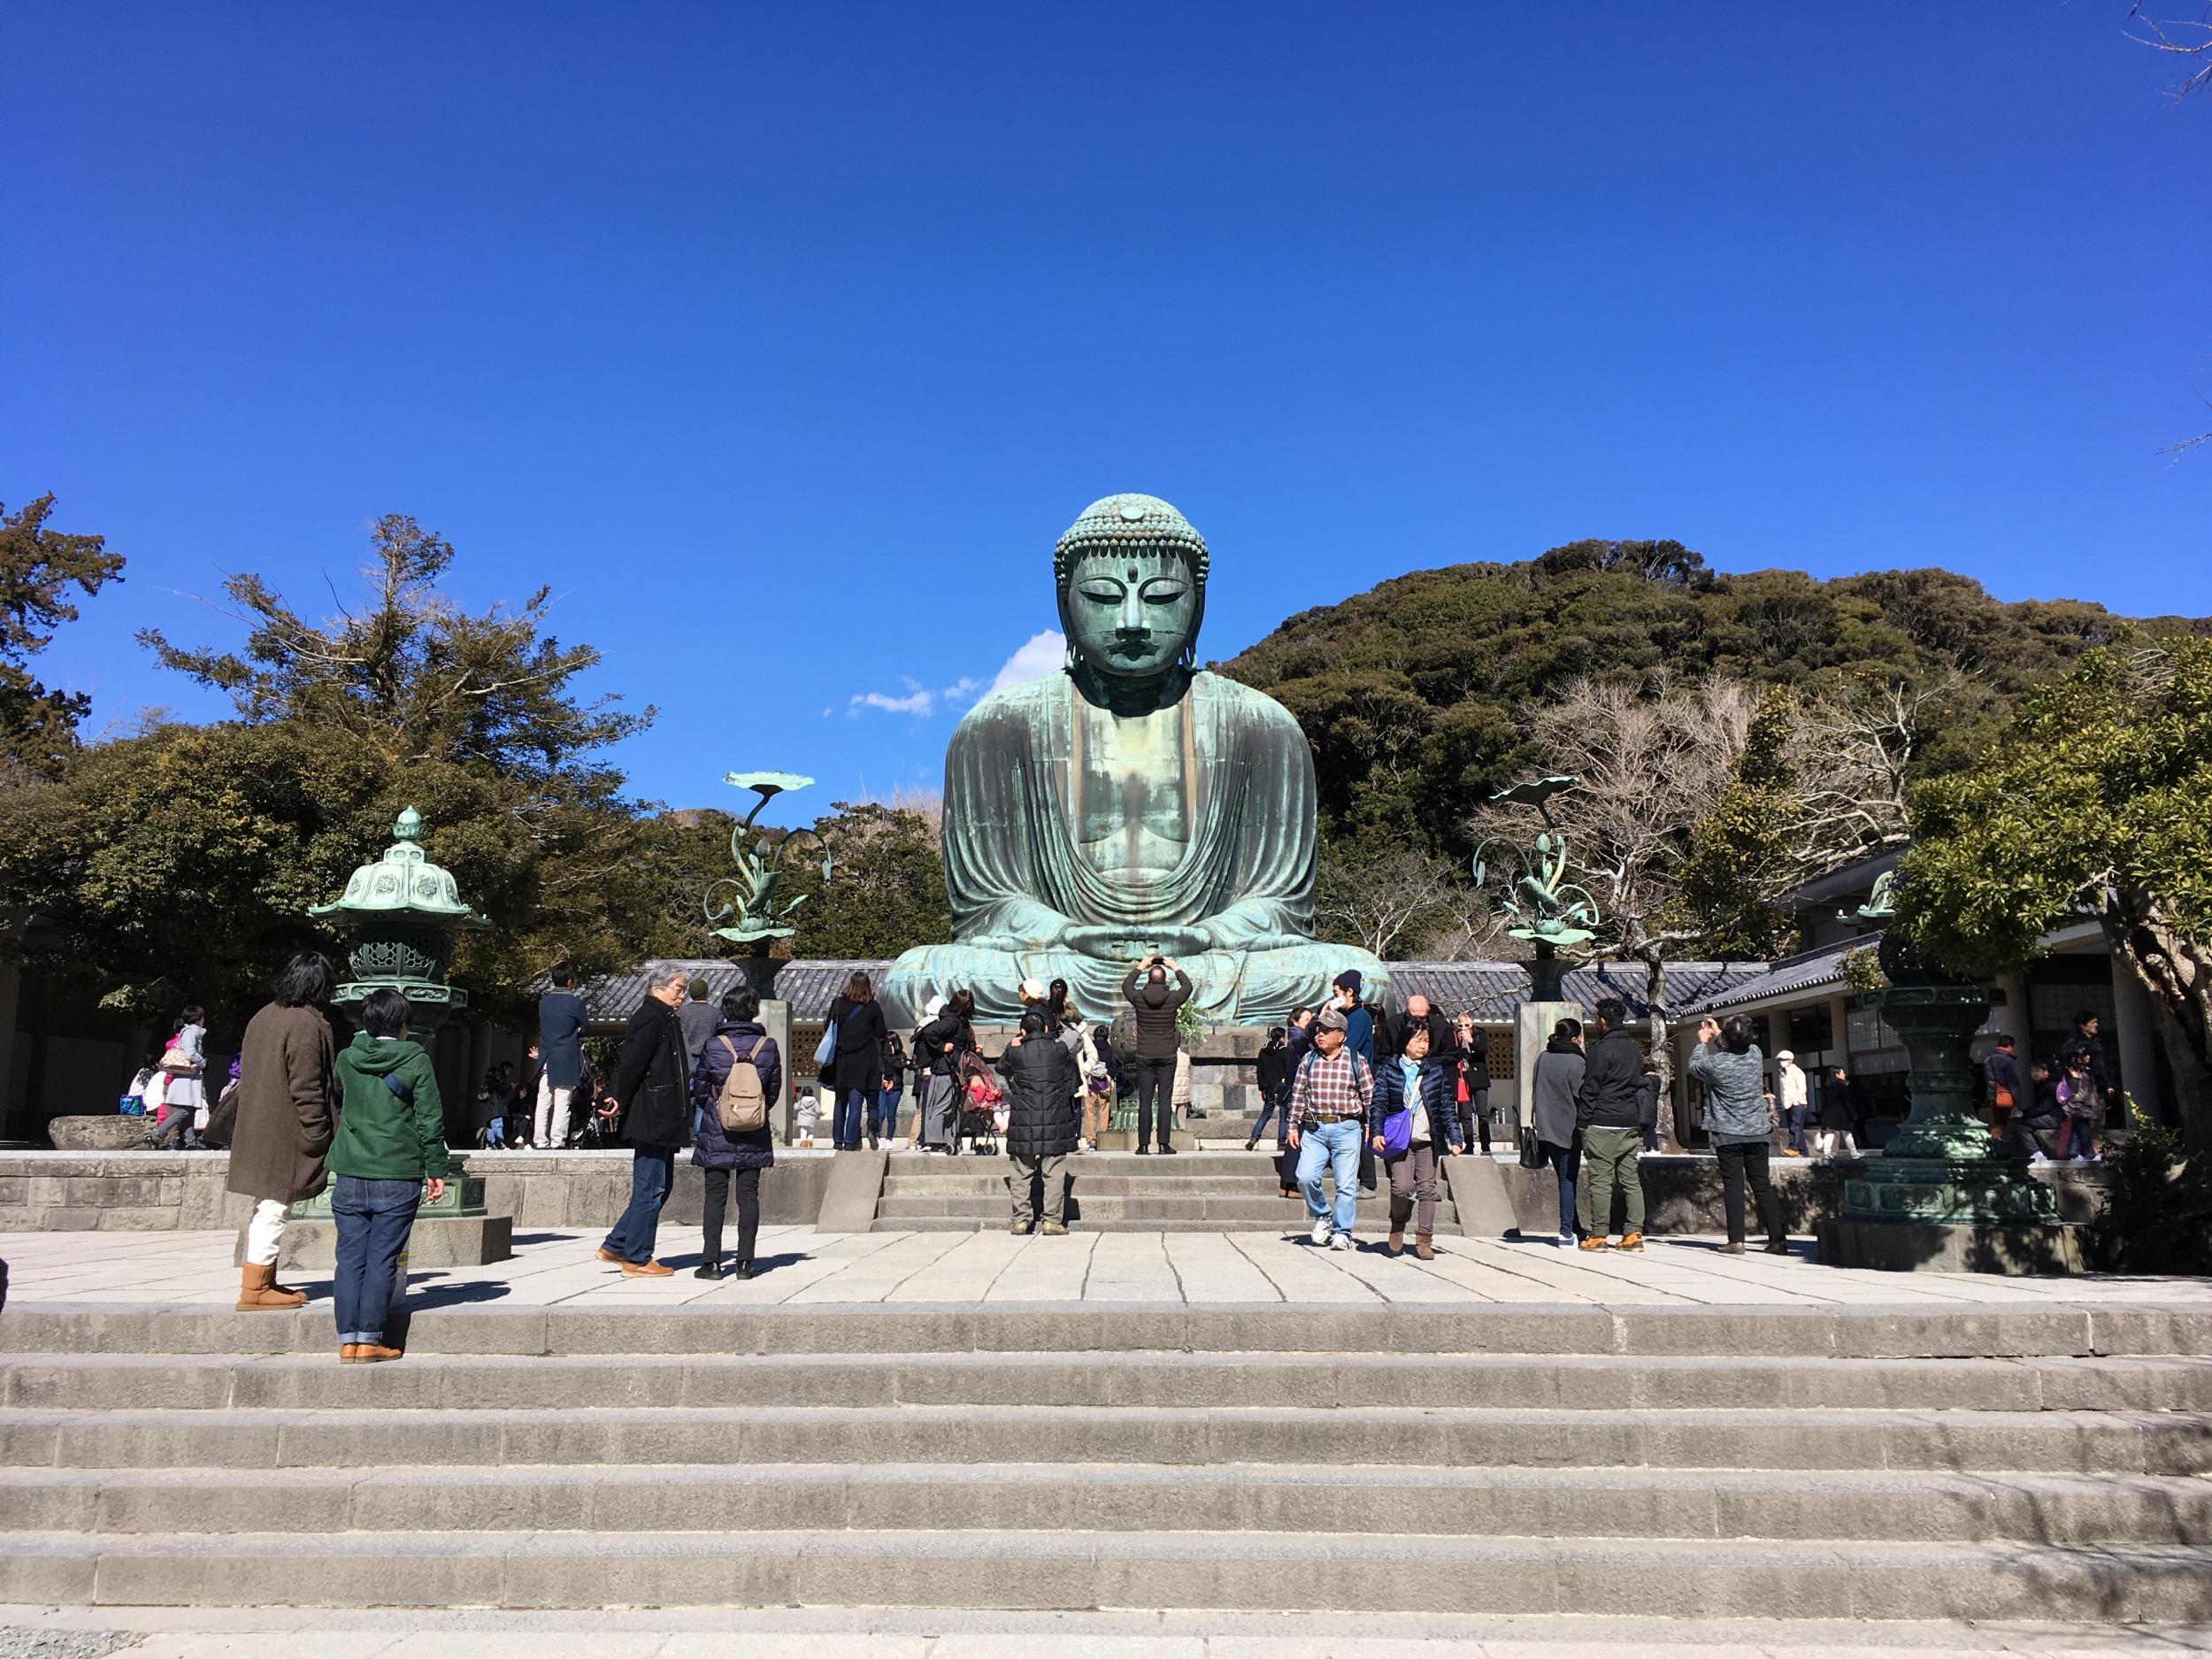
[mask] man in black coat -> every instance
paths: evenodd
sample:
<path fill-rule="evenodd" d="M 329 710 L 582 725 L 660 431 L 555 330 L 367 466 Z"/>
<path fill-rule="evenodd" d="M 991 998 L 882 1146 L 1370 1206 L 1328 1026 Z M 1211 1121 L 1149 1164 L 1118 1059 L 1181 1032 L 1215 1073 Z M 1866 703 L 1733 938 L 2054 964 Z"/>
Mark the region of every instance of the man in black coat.
<path fill-rule="evenodd" d="M 1010 1166 L 1007 1179 L 1012 1207 L 1010 1231 L 1023 1236 L 1031 1232 L 1034 1217 L 1032 1186 L 1042 1181 L 1043 1233 L 1048 1236 L 1064 1235 L 1065 1167 L 1079 1141 L 1081 1112 L 1075 1093 L 1079 1079 L 1076 1064 L 1065 1047 L 1051 1034 L 1048 1020 L 1034 1008 L 1022 1017 L 1020 1038 L 1005 1052 L 999 1067 L 1005 1093 L 1008 1125 L 1004 1139 Z"/>
<path fill-rule="evenodd" d="M 1623 1192 L 1625 1210 L 1621 1250 L 1641 1251 L 1645 1207 L 1638 1156 L 1642 1147 L 1644 1055 L 1628 1026 L 1624 1004 L 1609 997 L 1597 1003 L 1594 1014 L 1601 1035 L 1590 1047 L 1576 1099 L 1576 1111 L 1584 1142 L 1584 1235 L 1579 1248 L 1586 1252 L 1607 1249 L 1615 1188 Z"/>
<path fill-rule="evenodd" d="M 634 1148 L 632 1194 L 626 1209 L 598 1250 L 600 1260 L 620 1263 L 626 1276 L 664 1278 L 673 1271 L 653 1258 L 658 1218 L 669 1194 L 676 1150 L 690 1138 L 690 1110 L 687 1096 L 688 1076 L 682 1031 L 676 1011 L 687 997 L 688 974 L 675 970 L 649 987 L 648 995 L 626 1027 L 617 1064 L 614 1093 L 622 1110 L 622 1135 Z"/>

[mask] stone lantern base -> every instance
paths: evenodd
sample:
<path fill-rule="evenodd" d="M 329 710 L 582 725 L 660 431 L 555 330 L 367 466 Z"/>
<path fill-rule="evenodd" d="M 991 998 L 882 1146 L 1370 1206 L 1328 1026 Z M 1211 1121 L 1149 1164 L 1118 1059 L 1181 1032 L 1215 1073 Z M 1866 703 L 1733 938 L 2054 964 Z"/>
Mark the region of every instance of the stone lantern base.
<path fill-rule="evenodd" d="M 1818 1228 L 1821 1262 L 1828 1264 L 1914 1271 L 2052 1273 L 2077 1271 L 2083 1266 L 2078 1229 L 2058 1219 L 2055 1194 L 1999 1146 L 1974 1110 L 1970 1044 L 1991 1006 L 1991 991 L 1977 986 L 1908 983 L 1867 996 L 1909 1049 L 1914 1112 L 1899 1133 L 1846 1182 L 1842 1214 Z"/>
<path fill-rule="evenodd" d="M 512 1258 L 512 1217 L 487 1213 L 484 1179 L 463 1174 L 448 1178 L 443 1196 L 435 1204 L 426 1201 L 419 1209 L 405 1251 L 410 1268 L 476 1266 Z M 323 1194 L 288 1208 L 279 1266 L 317 1268 L 335 1266 L 335 1230 L 327 1188 Z M 242 1263 L 243 1232 L 234 1250 L 234 1264 Z"/>

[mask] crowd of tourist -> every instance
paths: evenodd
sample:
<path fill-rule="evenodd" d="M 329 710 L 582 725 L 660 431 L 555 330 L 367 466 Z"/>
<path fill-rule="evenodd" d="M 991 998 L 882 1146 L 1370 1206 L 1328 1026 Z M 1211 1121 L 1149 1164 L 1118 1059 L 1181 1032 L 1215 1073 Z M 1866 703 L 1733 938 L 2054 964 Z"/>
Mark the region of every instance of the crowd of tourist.
<path fill-rule="evenodd" d="M 1501 1138 L 1527 1169 L 1550 1169 L 1557 1184 L 1559 1245 L 1584 1251 L 1641 1250 L 1646 1204 L 1638 1159 L 1659 1147 L 1660 1079 L 1618 999 L 1599 1001 L 1591 1024 L 1558 1019 L 1524 1086 L 1526 1115 L 1494 1108 L 1488 1038 L 1471 1012 L 1448 1017 L 1417 994 L 1384 1020 L 1354 971 L 1338 976 L 1327 1002 L 1270 1029 L 1256 1065 L 1261 1103 L 1246 1149 L 1276 1125 L 1279 1191 L 1304 1201 L 1315 1247 L 1350 1250 L 1360 1192 L 1387 1187 L 1388 1253 L 1432 1259 L 1442 1160 Z M 227 1084 L 210 1108 L 203 1010 L 188 1006 L 134 1083 L 156 1143 L 229 1147 L 228 1188 L 250 1200 L 238 1310 L 293 1310 L 305 1295 L 277 1282 L 288 1208 L 327 1189 L 338 1239 L 334 1300 L 342 1361 L 373 1363 L 399 1356 L 385 1335 L 408 1234 L 421 1204 L 439 1202 L 452 1168 L 437 1079 L 401 992 L 380 989 L 357 1010 L 358 1033 L 340 1050 L 323 1008 L 335 989 L 330 962 L 311 952 L 293 958 L 245 1030 Z M 1156 954 L 1133 963 L 1122 982 L 1134 1061 L 1125 1068 L 1103 1022 L 1074 1007 L 1064 981 L 1022 983 L 1018 1029 L 995 1057 L 982 1053 L 968 990 L 932 999 L 908 1048 L 857 971 L 834 1000 L 816 1058 L 834 1148 L 882 1148 L 896 1136 L 901 1095 L 913 1094 L 909 1144 L 925 1152 L 1003 1154 L 1013 1232 L 1065 1234 L 1071 1157 L 1094 1149 L 1118 1102 L 1132 1101 L 1139 1154 L 1172 1155 L 1177 1108 L 1190 1101 L 1183 1011 L 1201 990 L 1179 964 Z M 572 964 L 555 964 L 520 1075 L 510 1063 L 487 1071 L 468 1123 L 480 1147 L 626 1144 L 633 1152 L 630 1195 L 597 1254 L 628 1277 L 667 1277 L 655 1248 L 679 1153 L 688 1144 L 704 1190 L 700 1279 L 723 1279 L 727 1211 L 735 1207 L 734 1277 L 756 1275 L 761 1176 L 776 1160 L 772 1102 L 781 1099 L 787 1061 L 762 1023 L 759 996 L 741 987 L 710 1002 L 706 982 L 673 969 L 649 985 L 609 1059 L 595 1065 L 586 1042 L 589 1015 Z M 1770 1072 L 1747 1017 L 1703 1019 L 1687 1067 L 1721 1178 L 1726 1252 L 1745 1252 L 1754 1210 L 1768 1253 L 1789 1249 L 1770 1162 L 1779 1135 L 1786 1156 L 1858 1156 L 1864 1100 L 1840 1066 L 1809 1074 L 1784 1049 Z M 2026 1161 L 2093 1161 L 2114 1089 L 2096 1018 L 2085 1012 L 2055 1053 L 2023 1068 L 2012 1038 L 2000 1037 L 1984 1068 L 1984 1102 L 2008 1148 Z"/>

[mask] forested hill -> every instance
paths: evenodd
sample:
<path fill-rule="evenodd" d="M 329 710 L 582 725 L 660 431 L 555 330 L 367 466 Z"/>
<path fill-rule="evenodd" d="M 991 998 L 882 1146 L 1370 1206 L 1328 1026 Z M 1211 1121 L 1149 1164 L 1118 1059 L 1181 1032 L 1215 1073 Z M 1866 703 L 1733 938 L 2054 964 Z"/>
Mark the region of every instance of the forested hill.
<path fill-rule="evenodd" d="M 1880 572 L 1822 581 L 1792 570 L 1721 574 L 1678 542 L 1579 541 L 1517 564 L 1471 564 L 1408 573 L 1342 602 L 1297 614 L 1217 671 L 1275 695 L 1296 717 L 1317 749 L 1324 843 L 1341 849 L 1409 836 L 1431 851 L 1456 858 L 1466 852 L 1464 820 L 1488 794 L 1543 762 L 1525 738 L 1528 711 L 1578 678 L 1724 677 L 1818 694 L 1848 680 L 1920 685 L 1962 676 L 1947 719 L 1918 764 L 1933 772 L 1965 764 L 1993 723 L 2022 692 L 2091 647 L 2175 633 L 2212 634 L 2212 619 L 2122 618 L 2089 601 L 1999 603 L 1973 580 L 1942 570 Z"/>

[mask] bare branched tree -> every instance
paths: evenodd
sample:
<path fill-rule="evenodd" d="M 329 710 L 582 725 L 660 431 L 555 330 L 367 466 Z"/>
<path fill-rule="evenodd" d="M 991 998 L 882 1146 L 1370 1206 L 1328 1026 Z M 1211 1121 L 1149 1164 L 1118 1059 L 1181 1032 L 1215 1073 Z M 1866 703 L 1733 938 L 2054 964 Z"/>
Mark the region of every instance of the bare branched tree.
<path fill-rule="evenodd" d="M 1795 722 L 1787 757 L 1796 780 L 1791 818 L 1784 826 L 1784 845 L 1801 878 L 1818 875 L 1855 858 L 1900 849 L 1910 840 L 1906 801 L 1907 774 L 1935 717 L 1955 703 L 1967 680 L 1952 672 L 1917 685 L 1863 681 L 1802 707 Z"/>
<path fill-rule="evenodd" d="M 1323 858 L 1317 874 L 1316 915 L 1324 933 L 1342 942 L 1356 943 L 1386 960 L 1411 948 L 1455 950 L 1459 960 L 1475 954 L 1497 936 L 1483 898 L 1443 862 L 1409 848 L 1372 857 Z"/>
<path fill-rule="evenodd" d="M 1679 876 L 1694 828 L 1712 812 L 1730 783 L 1758 705 L 1757 694 L 1740 683 L 1721 680 L 1685 685 L 1663 678 L 1654 686 L 1586 680 L 1575 682 L 1536 714 L 1532 733 L 1552 771 L 1579 775 L 1579 783 L 1549 802 L 1551 815 L 1566 833 L 1572 869 L 1599 902 L 1601 939 L 1614 955 L 1645 965 L 1651 1050 L 1664 1076 L 1671 1072 L 1665 1038 L 1665 957 L 1670 948 L 1698 939 L 1704 928 L 1682 905 Z M 1526 810 L 1483 815 L 1474 826 L 1475 838 L 1499 832 L 1525 835 L 1531 826 Z"/>
<path fill-rule="evenodd" d="M 2146 14 L 2143 0 L 2135 0 L 2130 10 L 2128 36 L 2136 42 L 2177 59 L 2183 76 L 2170 87 L 2170 95 L 2178 101 L 2212 87 L 2212 4 L 2208 4 L 2196 19 L 2156 19 Z"/>

